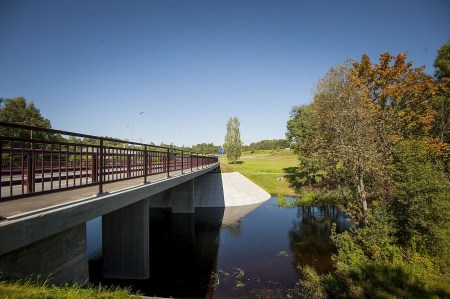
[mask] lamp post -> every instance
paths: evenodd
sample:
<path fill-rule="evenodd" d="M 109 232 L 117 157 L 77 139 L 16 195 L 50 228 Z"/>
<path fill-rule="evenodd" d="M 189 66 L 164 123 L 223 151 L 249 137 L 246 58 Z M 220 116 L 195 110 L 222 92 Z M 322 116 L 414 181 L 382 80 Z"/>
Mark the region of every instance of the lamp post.
<path fill-rule="evenodd" d="M 131 124 L 126 126 L 127 127 L 131 127 L 131 141 L 134 142 L 134 134 L 133 125 L 133 121 L 131 121 Z M 144 114 L 144 112 L 139 112 L 136 116 L 136 117 L 140 115 Z"/>

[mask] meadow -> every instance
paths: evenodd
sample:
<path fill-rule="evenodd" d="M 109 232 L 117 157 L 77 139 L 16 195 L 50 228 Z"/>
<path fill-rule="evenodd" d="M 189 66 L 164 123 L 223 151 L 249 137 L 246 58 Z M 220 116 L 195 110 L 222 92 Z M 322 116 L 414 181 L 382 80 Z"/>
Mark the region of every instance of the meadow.
<path fill-rule="evenodd" d="M 239 160 L 234 164 L 227 159 L 225 154 L 220 157 L 220 166 L 222 172 L 239 172 L 268 192 L 273 196 L 283 195 L 284 196 L 296 196 L 294 189 L 290 187 L 287 177 L 289 175 L 289 170 L 296 166 L 298 162 L 297 156 L 293 152 L 288 149 L 282 149 L 278 150 L 260 150 L 252 152 L 248 151 L 243 152 Z"/>

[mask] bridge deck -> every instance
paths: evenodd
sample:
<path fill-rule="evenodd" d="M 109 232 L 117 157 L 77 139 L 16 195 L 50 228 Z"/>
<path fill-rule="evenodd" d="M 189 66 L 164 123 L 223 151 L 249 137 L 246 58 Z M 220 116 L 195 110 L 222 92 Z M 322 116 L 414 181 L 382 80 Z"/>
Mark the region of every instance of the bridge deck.
<path fill-rule="evenodd" d="M 1 202 L 0 203 L 0 216 L 7 218 L 12 218 L 21 214 L 28 213 L 41 209 L 45 209 L 60 205 L 69 204 L 78 200 L 96 196 L 98 190 L 98 186 L 91 186 L 89 187 L 81 188 L 35 196 Z M 144 177 L 132 179 L 109 183 L 103 185 L 104 192 L 109 192 L 109 193 L 140 185 L 144 183 Z M 167 179 L 167 175 L 165 172 L 161 174 L 152 175 L 147 177 L 147 183 L 150 183 Z M 181 176 L 181 170 L 177 171 L 170 171 L 170 177 Z M 184 174 L 192 173 L 190 169 L 183 169 Z M 195 168 L 192 172 L 197 172 Z"/>

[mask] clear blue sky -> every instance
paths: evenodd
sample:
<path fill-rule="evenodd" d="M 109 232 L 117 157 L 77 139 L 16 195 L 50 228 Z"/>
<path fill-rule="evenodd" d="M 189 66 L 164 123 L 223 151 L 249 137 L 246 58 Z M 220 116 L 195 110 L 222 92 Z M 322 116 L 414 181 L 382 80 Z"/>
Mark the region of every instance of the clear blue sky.
<path fill-rule="evenodd" d="M 388 51 L 395 55 L 406 50 L 415 66 L 425 65 L 431 75 L 437 49 L 450 38 L 450 0 L 331 1 L 273 1 L 215 0 L 195 1 L 168 0 L 124 1 L 101 0 L 86 1 L 0 0 L 0 98 L 22 96 L 34 102 L 44 116 L 50 119 L 54 128 L 92 134 L 132 139 L 129 125 L 133 124 L 135 141 L 189 145 L 205 142 L 223 143 L 227 119 L 236 115 L 241 121 L 241 137 L 246 144 L 264 139 L 284 138 L 290 110 L 293 106 L 310 102 L 315 83 L 333 66 L 351 57 L 358 60 L 365 52 L 375 61 L 382 52 Z"/>

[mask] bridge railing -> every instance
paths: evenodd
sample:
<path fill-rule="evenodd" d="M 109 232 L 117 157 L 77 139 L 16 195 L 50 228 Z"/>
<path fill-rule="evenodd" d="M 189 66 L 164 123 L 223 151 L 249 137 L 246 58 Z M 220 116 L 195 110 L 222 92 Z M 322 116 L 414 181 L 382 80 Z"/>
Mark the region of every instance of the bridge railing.
<path fill-rule="evenodd" d="M 182 173 L 199 169 L 218 162 L 216 157 L 203 155 L 170 148 L 109 138 L 51 129 L 47 129 L 11 123 L 0 122 L 0 200 L 6 200 L 77 188 L 98 185 L 98 193 L 103 193 L 104 184 L 137 178 L 143 178 L 143 182 L 147 183 L 151 175 L 164 174 L 167 178 L 176 173 Z"/>

